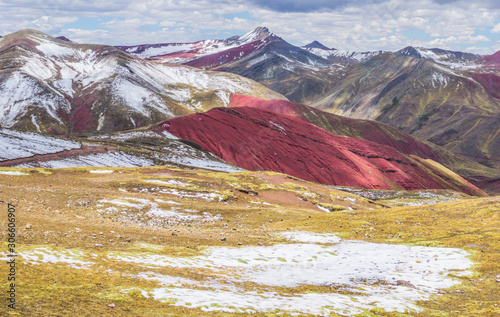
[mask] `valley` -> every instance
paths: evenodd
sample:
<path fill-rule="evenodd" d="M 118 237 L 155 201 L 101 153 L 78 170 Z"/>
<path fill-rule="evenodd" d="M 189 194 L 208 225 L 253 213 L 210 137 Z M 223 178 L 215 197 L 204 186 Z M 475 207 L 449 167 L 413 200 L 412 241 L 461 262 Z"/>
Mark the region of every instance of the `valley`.
<path fill-rule="evenodd" d="M 221 39 L 130 45 L 79 44 L 63 36 L 55 37 L 30 28 L 0 37 L 0 212 L 0 257 L 2 264 L 0 291 L 8 302 L 14 298 L 15 309 L 0 310 L 6 316 L 493 316 L 500 315 L 500 149 L 499 56 L 409 46 L 396 51 L 355 51 L 328 47 L 315 40 L 306 45 L 294 45 L 261 25 L 246 34 Z M 6 283 L 14 275 L 16 283 Z"/>

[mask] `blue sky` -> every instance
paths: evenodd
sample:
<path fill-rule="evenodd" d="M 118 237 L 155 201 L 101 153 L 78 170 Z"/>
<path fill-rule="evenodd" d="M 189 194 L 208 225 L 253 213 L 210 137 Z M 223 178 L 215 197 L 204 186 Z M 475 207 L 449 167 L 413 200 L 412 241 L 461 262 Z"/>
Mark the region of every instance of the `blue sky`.
<path fill-rule="evenodd" d="M 266 26 L 275 34 L 296 45 L 302 45 L 317 40 L 330 47 L 360 51 L 373 50 L 397 50 L 409 45 L 430 48 L 434 47 L 485 54 L 490 54 L 500 49 L 500 1 L 490 0 L 483 1 L 441 0 L 408 1 L 394 0 L 300 0 L 194 0 L 148 0 L 141 2 L 125 0 L 111 0 L 107 1 L 85 0 L 0 0 L 0 34 L 4 35 L 26 28 L 34 28 L 55 36 L 63 35 L 79 43 L 97 43 L 115 45 L 124 45 L 165 42 L 187 42 L 210 38 L 225 38 L 235 35 L 241 35 L 258 26 Z"/>

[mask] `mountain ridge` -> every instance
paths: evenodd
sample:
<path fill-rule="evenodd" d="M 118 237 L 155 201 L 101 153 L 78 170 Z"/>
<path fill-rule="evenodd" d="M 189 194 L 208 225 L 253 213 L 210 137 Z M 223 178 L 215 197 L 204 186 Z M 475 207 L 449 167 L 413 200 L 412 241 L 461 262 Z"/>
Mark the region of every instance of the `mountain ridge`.
<path fill-rule="evenodd" d="M 154 123 L 170 117 L 205 110 L 215 106 L 224 106 L 228 104 L 230 94 L 239 91 L 243 93 L 283 97 L 251 80 L 233 74 L 210 72 L 186 66 L 163 65 L 138 58 L 111 46 L 78 44 L 54 38 L 35 30 L 23 30 L 3 37 L 0 42 L 0 99 L 3 110 L 0 114 L 0 125 L 5 127 L 58 134 L 67 134 L 93 131 L 106 132 L 135 128 Z"/>
<path fill-rule="evenodd" d="M 406 156 L 387 146 L 364 140 L 338 136 L 302 120 L 262 109 L 247 107 L 235 107 L 231 108 L 215 108 L 205 113 L 193 114 L 166 120 L 157 124 L 152 130 L 160 132 L 165 131 L 178 137 L 192 141 L 200 145 L 203 149 L 232 164 L 250 170 L 268 170 L 288 174 L 306 180 L 328 185 L 345 186 L 379 189 L 403 189 L 408 190 L 428 188 L 448 188 L 471 194 L 485 195 L 482 191 L 457 175 L 446 174 L 430 161 Z"/>

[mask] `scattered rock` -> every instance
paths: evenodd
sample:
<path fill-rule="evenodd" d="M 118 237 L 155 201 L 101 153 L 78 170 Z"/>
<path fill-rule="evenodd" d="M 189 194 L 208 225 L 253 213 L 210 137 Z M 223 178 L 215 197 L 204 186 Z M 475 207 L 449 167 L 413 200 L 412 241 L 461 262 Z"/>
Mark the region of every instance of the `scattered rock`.
<path fill-rule="evenodd" d="M 109 306 L 107 307 L 113 308 L 116 306 L 114 305 L 116 304 L 112 303 L 106 306 Z"/>
<path fill-rule="evenodd" d="M 236 243 L 239 245 L 243 245 L 244 244 L 240 242 Z"/>
<path fill-rule="evenodd" d="M 221 240 L 222 241 L 226 241 L 226 237 L 222 237 Z"/>
<path fill-rule="evenodd" d="M 95 244 L 95 247 L 101 247 L 104 245 L 102 244 Z"/>
<path fill-rule="evenodd" d="M 32 225 L 31 224 L 27 224 L 25 227 L 25 229 L 31 229 L 32 227 Z"/>
<path fill-rule="evenodd" d="M 408 281 L 402 280 L 397 280 L 396 283 L 396 285 L 401 286 L 405 286 L 407 287 L 416 289 L 416 288 L 413 284 Z"/>

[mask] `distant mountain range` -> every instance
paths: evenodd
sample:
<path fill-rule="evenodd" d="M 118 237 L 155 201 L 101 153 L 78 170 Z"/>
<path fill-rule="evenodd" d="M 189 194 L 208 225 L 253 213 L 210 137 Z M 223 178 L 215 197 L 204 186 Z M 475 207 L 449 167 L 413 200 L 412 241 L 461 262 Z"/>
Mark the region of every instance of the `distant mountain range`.
<path fill-rule="evenodd" d="M 395 52 L 372 51 L 360 52 L 347 51 L 330 48 L 316 41 L 301 47 L 291 45 L 262 26 L 240 37 L 236 36 L 225 40 L 211 40 L 180 44 L 167 44 L 120 47 L 130 53 L 150 59 L 172 62 L 238 74 L 255 80 L 295 102 L 304 103 L 319 109 L 349 117 L 381 121 L 420 138 L 442 146 L 456 153 L 471 157 L 490 166 L 500 166 L 500 60 L 499 53 L 489 56 L 438 49 L 407 47 Z"/>

